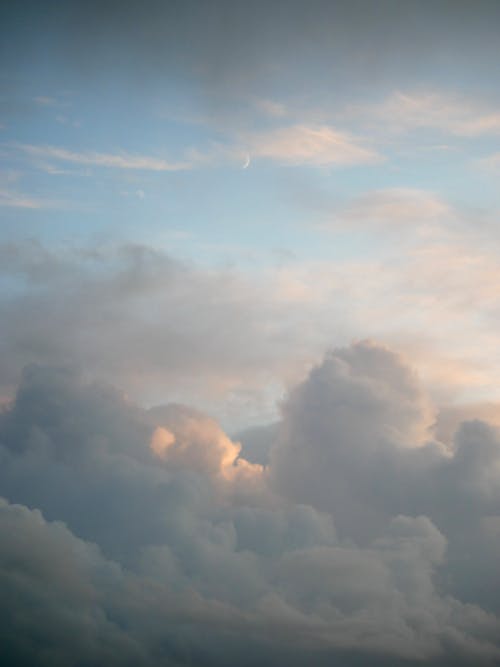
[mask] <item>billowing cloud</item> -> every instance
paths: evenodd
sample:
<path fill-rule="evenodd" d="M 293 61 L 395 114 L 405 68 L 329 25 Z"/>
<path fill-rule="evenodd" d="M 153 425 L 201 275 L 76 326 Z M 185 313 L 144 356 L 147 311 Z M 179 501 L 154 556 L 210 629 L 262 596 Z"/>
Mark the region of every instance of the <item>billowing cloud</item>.
<path fill-rule="evenodd" d="M 413 372 L 398 355 L 372 342 L 332 351 L 286 399 L 280 423 L 270 431 L 271 461 L 266 468 L 246 462 L 240 446 L 225 434 L 214 420 L 192 408 L 171 404 L 144 411 L 111 387 L 86 381 L 70 370 L 32 366 L 26 369 L 16 396 L 0 417 L 0 555 L 2 638 L 11 664 L 74 665 L 76 660 L 111 665 L 264 664 L 372 665 L 429 664 L 494 665 L 500 660 L 500 610 L 494 591 L 498 577 L 500 506 L 500 437 L 493 427 L 481 422 L 464 422 L 449 447 L 433 440 L 434 411 Z"/>
<path fill-rule="evenodd" d="M 488 604 L 498 611 L 498 606 L 484 591 L 485 582 L 497 579 L 494 557 L 487 556 L 495 538 L 481 527 L 481 517 L 498 515 L 500 508 L 500 438 L 495 428 L 479 421 L 463 422 L 449 446 L 437 441 L 435 435 L 435 416 L 415 377 L 395 354 L 368 343 L 360 343 L 349 349 L 336 350 L 312 371 L 308 379 L 293 391 L 284 407 L 284 417 L 276 446 L 272 452 L 272 472 L 277 487 L 296 501 L 310 503 L 320 510 L 333 512 L 340 534 L 362 542 L 370 539 L 387 524 L 395 508 L 404 515 L 428 515 L 449 540 L 448 553 L 449 562 L 461 572 L 454 582 L 457 589 L 471 597 L 489 597 Z M 483 548 L 482 575 L 478 574 L 469 559 Z"/>
<path fill-rule="evenodd" d="M 154 429 L 149 447 L 159 459 L 165 461 L 169 467 L 185 467 L 209 474 L 218 474 L 230 479 L 241 474 L 251 477 L 258 477 L 263 473 L 262 465 L 252 464 L 240 457 L 241 445 L 231 440 L 214 420 L 203 415 L 192 409 L 177 405 L 170 405 L 151 409 L 148 413 L 154 422 L 162 424 Z"/>

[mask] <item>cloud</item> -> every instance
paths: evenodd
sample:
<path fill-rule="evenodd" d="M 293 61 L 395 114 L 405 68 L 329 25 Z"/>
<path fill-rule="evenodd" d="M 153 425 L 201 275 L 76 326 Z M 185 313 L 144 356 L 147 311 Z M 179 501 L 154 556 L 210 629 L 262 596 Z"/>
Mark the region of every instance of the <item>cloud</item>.
<path fill-rule="evenodd" d="M 450 244 L 458 229 L 466 233 L 470 223 L 465 214 L 457 210 L 442 198 L 432 192 L 415 188 L 405 188 L 401 187 L 368 191 L 343 204 L 326 199 L 320 206 L 321 220 L 314 224 L 315 228 L 325 231 L 357 234 L 362 233 L 379 242 L 389 240 L 392 246 L 397 241 L 397 251 L 401 255 L 409 251 L 416 251 L 424 242 L 429 248 L 445 238 Z"/>
<path fill-rule="evenodd" d="M 159 459 L 166 462 L 169 467 L 181 466 L 211 474 L 219 474 L 228 479 L 240 473 L 258 477 L 263 471 L 262 466 L 250 463 L 240 457 L 241 445 L 228 438 L 215 421 L 193 410 L 182 406 L 171 405 L 150 409 L 149 416 L 159 425 L 153 432 L 150 444 L 150 448 Z"/>
<path fill-rule="evenodd" d="M 250 135 L 246 138 L 248 150 L 252 158 L 259 157 L 294 166 L 304 165 L 317 167 L 331 165 L 342 165 L 371 164 L 379 162 L 382 158 L 374 151 L 361 145 L 357 139 L 326 125 L 309 126 L 305 125 L 295 125 L 261 132 Z"/>
<path fill-rule="evenodd" d="M 297 381 L 334 338 L 341 344 L 348 343 L 361 329 L 409 354 L 423 376 L 427 387 L 440 402 L 471 401 L 478 391 L 496 401 L 497 381 L 496 350 L 498 273 L 496 246 L 478 247 L 446 229 L 435 236 L 421 235 L 414 244 L 390 242 L 381 257 L 322 262 L 299 262 L 293 259 L 281 266 L 256 271 L 232 267 L 209 268 L 178 260 L 162 249 L 139 245 L 47 247 L 35 242 L 7 243 L 0 247 L 0 273 L 5 288 L 0 295 L 1 341 L 1 394 L 12 393 L 21 368 L 30 362 L 79 365 L 105 380 L 117 383 L 132 396 L 153 403 L 166 395 L 173 402 L 192 402 L 218 416 L 230 431 L 277 418 L 275 404 L 286 386 Z M 433 199 L 429 220 L 417 224 L 421 211 L 427 210 L 427 199 L 410 199 L 411 214 L 404 223 L 408 236 L 414 228 L 441 228 L 441 214 L 434 216 Z M 355 230 L 378 231 L 379 222 L 360 218 Z M 388 221 L 386 234 L 400 233 L 398 225 Z"/>
<path fill-rule="evenodd" d="M 461 137 L 472 138 L 484 135 L 498 135 L 500 131 L 500 111 L 488 108 L 479 101 L 458 95 L 447 94 L 439 92 L 421 92 L 411 93 L 395 92 L 377 108 L 373 111 L 391 130 L 411 130 L 421 128 L 436 129 L 445 133 Z"/>
<path fill-rule="evenodd" d="M 202 404 L 208 399 L 215 409 L 221 397 L 234 395 L 235 406 L 244 400 L 252 412 L 262 412 L 263 399 L 262 388 L 291 371 L 291 349 L 299 365 L 305 364 L 308 337 L 303 329 L 299 337 L 296 324 L 303 314 L 296 310 L 298 304 L 306 304 L 306 295 L 300 295 L 300 286 L 271 274 L 259 277 L 230 268 L 217 270 L 177 261 L 161 250 L 140 246 L 51 250 L 37 243 L 13 243 L 0 248 L 2 274 L 7 285 L 13 285 L 16 298 L 9 298 L 8 289 L 0 303 L 5 328 L 1 345 L 6 353 L 2 373 L 5 392 L 14 382 L 21 367 L 30 362 L 79 364 L 121 384 L 132 394 L 150 392 L 150 401 L 163 395 L 167 386 L 170 400 L 185 400 L 187 395 L 199 395 Z M 244 388 L 246 392 L 241 400 L 237 392 Z M 122 363 L 124 356 L 129 360 L 126 368 Z"/>
<path fill-rule="evenodd" d="M 61 202 L 42 198 L 34 197 L 27 194 L 5 189 L 0 189 L 0 207 L 16 208 L 36 210 L 43 209 L 52 209 L 61 207 Z"/>
<path fill-rule="evenodd" d="M 254 100 L 254 105 L 257 110 L 263 114 L 272 118 L 279 118 L 287 116 L 288 112 L 286 106 L 282 103 L 269 99 L 258 98 Z"/>
<path fill-rule="evenodd" d="M 112 665 L 123 664 L 123 657 L 128 651 L 137 664 L 146 664 L 140 648 L 110 617 L 113 613 L 112 591 L 119 584 L 123 577 L 119 566 L 104 559 L 96 546 L 79 540 L 62 523 L 47 523 L 40 512 L 21 505 L 12 505 L 0 498 L 0 531 L 2 535 L 0 550 L 0 586 L 2 593 L 2 628 L 0 632 L 4 658 L 10 666 L 32 662 L 43 665 L 72 664 L 77 654 L 79 660 L 99 662 L 103 660 Z"/>
<path fill-rule="evenodd" d="M 123 152 L 115 154 L 86 151 L 82 152 L 76 152 L 61 147 L 51 146 L 41 146 L 22 144 L 18 148 L 33 158 L 39 158 L 43 160 L 53 160 L 87 166 L 133 170 L 160 171 L 177 171 L 191 168 L 190 162 L 170 162 L 164 159 L 150 156 L 135 155 Z"/>
<path fill-rule="evenodd" d="M 494 153 L 488 156 L 481 159 L 477 162 L 480 167 L 490 169 L 496 171 L 500 166 L 500 153 Z"/>
<path fill-rule="evenodd" d="M 238 432 L 234 438 L 241 443 L 243 456 L 249 461 L 263 465 L 268 465 L 271 445 L 276 439 L 279 423 L 273 423 L 250 427 Z"/>
<path fill-rule="evenodd" d="M 462 422 L 477 419 L 488 423 L 496 427 L 500 427 L 500 405 L 491 402 L 489 403 L 479 403 L 441 406 L 438 413 L 435 426 L 436 432 L 436 437 L 441 441 L 449 444 L 453 441 L 453 437 Z"/>
<path fill-rule="evenodd" d="M 354 537 L 359 538 L 378 524 L 376 506 L 369 494 L 378 490 L 376 479 L 365 485 L 365 470 L 372 460 L 376 469 L 387 458 L 400 458 L 408 447 L 418 456 L 414 449 L 425 446 L 426 441 L 431 438 L 431 427 L 436 419 L 416 379 L 396 355 L 366 341 L 349 349 L 335 351 L 319 366 L 313 369 L 309 378 L 292 392 L 283 409 L 285 416 L 277 447 L 272 451 L 272 465 L 279 488 L 285 488 L 301 502 L 311 503 L 320 509 L 331 511 L 336 507 L 336 520 L 340 527 L 350 526 L 357 531 Z M 350 486 L 355 490 L 352 504 L 348 502 Z M 361 474 L 361 479 L 352 480 L 355 472 Z M 367 498 L 359 499 L 362 493 L 368 494 Z"/>
<path fill-rule="evenodd" d="M 271 452 L 271 470 L 276 486 L 294 501 L 311 504 L 320 511 L 333 512 L 339 535 L 366 544 L 386 528 L 395 508 L 404 515 L 429 517 L 448 539 L 447 562 L 454 583 L 451 590 L 467 601 L 482 600 L 485 605 L 498 613 L 498 605 L 487 592 L 486 582 L 496 578 L 494 560 L 498 545 L 481 527 L 481 516 L 497 516 L 500 510 L 500 436 L 495 428 L 479 421 L 463 422 L 447 446 L 436 440 L 435 428 L 436 416 L 417 380 L 398 356 L 371 343 L 359 343 L 350 348 L 334 350 L 290 395 L 283 408 L 283 419 L 275 448 Z M 484 556 L 481 575 L 471 562 L 482 550 Z M 442 425 L 437 422 L 438 432 L 442 432 Z"/>
<path fill-rule="evenodd" d="M 192 408 L 173 404 L 145 411 L 111 387 L 86 380 L 66 368 L 27 367 L 14 400 L 0 415 L 0 519 L 0 614 L 4 620 L 0 633 L 11 664 L 72 664 L 75 655 L 91 664 L 127 665 L 256 664 L 374 665 L 494 665 L 500 659 L 498 603 L 494 595 L 499 547 L 495 518 L 500 516 L 500 439 L 494 429 L 478 421 L 461 425 L 451 450 L 429 441 L 432 411 L 415 375 L 396 354 L 370 342 L 334 351 L 292 391 L 283 408 L 268 469 L 248 464 L 237 446 L 212 419 Z"/>
<path fill-rule="evenodd" d="M 44 107 L 52 107 L 59 106 L 59 104 L 58 100 L 52 97 L 46 96 L 38 96 L 34 98 L 34 102 L 38 105 Z"/>
<path fill-rule="evenodd" d="M 429 229 L 444 226 L 455 218 L 455 214 L 450 205 L 433 193 L 421 190 L 409 188 L 389 188 L 389 189 L 373 191 L 365 194 L 349 204 L 347 208 L 338 215 L 339 219 L 347 225 L 367 227 L 372 226 L 378 230 L 383 229 L 402 231 L 407 227 L 415 231 L 419 229 Z"/>

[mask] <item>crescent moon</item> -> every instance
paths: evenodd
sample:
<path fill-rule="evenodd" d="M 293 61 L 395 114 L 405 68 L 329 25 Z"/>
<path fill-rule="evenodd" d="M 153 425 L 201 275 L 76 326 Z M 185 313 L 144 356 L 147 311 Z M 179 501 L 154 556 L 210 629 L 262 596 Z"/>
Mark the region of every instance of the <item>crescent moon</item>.
<path fill-rule="evenodd" d="M 251 162 L 250 155 L 247 153 L 245 161 L 243 165 L 242 164 L 242 169 L 247 169 Z"/>

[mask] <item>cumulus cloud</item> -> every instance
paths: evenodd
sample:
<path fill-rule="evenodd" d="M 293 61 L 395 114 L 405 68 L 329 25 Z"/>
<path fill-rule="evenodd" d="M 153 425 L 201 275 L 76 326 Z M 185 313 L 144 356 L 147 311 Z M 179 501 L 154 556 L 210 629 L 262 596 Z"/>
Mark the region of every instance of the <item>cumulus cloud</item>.
<path fill-rule="evenodd" d="M 463 421 L 472 421 L 476 419 L 486 422 L 496 427 L 500 427 L 500 406 L 496 403 L 490 402 L 488 403 L 480 403 L 460 405 L 445 405 L 440 407 L 435 425 L 436 436 L 438 440 L 447 443 L 451 443 L 456 432 Z"/>
<path fill-rule="evenodd" d="M 309 503 L 321 510 L 333 513 L 340 534 L 365 544 L 386 526 L 395 510 L 405 515 L 427 515 L 448 538 L 448 560 L 452 571 L 456 568 L 462 573 L 454 579 L 454 587 L 469 600 L 488 599 L 488 604 L 498 612 L 498 605 L 485 591 L 486 581 L 497 580 L 490 539 L 480 526 L 482 516 L 497 516 L 500 509 L 500 483 L 499 472 L 500 442 L 498 433 L 494 427 L 478 420 L 465 422 L 459 427 L 450 446 L 440 442 L 435 437 L 436 416 L 415 378 L 400 358 L 389 351 L 369 343 L 360 343 L 351 348 L 336 350 L 293 391 L 284 407 L 284 416 L 276 446 L 272 451 L 272 476 L 279 489 L 297 502 Z M 480 577 L 469 559 L 482 548 L 484 556 L 482 563 L 483 572 Z"/>
<path fill-rule="evenodd" d="M 369 343 L 361 343 L 353 347 L 333 352 L 321 365 L 313 369 L 309 378 L 293 390 L 284 406 L 284 418 L 278 438 L 278 444 L 272 453 L 272 469 L 279 488 L 301 502 L 311 503 L 322 510 L 332 511 L 335 506 L 337 525 L 349 531 L 347 535 L 360 539 L 379 529 L 378 523 L 386 518 L 372 495 L 383 494 L 388 481 L 384 476 L 396 475 L 397 467 L 405 460 L 424 466 L 433 460 L 434 447 L 430 446 L 429 458 L 424 454 L 435 416 L 416 379 L 394 353 Z M 392 494 L 396 491 L 401 480 L 396 478 L 390 486 Z M 379 481 L 374 475 L 382 475 Z"/>
<path fill-rule="evenodd" d="M 66 368 L 27 367 L 15 398 L 0 415 L 0 571 L 2 636 L 9 663 L 146 665 L 315 664 L 321 665 L 496 664 L 500 661 L 500 609 L 494 594 L 500 545 L 500 438 L 495 428 L 479 421 L 462 423 L 449 447 L 433 439 L 434 411 L 413 372 L 398 355 L 371 342 L 334 350 L 287 396 L 279 423 L 267 432 L 272 441 L 269 465 L 250 464 L 244 450 L 209 417 L 191 407 L 171 404 L 146 410 L 134 404 L 114 388 L 91 381 Z"/>
<path fill-rule="evenodd" d="M 150 446 L 153 453 L 171 467 L 176 466 L 185 467 L 209 474 L 219 474 L 228 479 L 241 474 L 252 477 L 261 475 L 263 470 L 261 465 L 251 463 L 240 457 L 241 444 L 233 441 L 224 433 L 216 421 L 190 408 L 172 404 L 167 406 L 153 408 L 149 412 L 151 419 L 163 425 L 156 427 L 152 435 Z"/>
<path fill-rule="evenodd" d="M 76 236 L 51 249 L 35 241 L 0 244 L 0 662 L 8 667 L 195 666 L 432 667 L 500 666 L 500 437 L 496 405 L 439 407 L 434 402 L 438 374 L 448 392 L 498 388 L 498 254 L 493 233 L 481 239 L 486 215 L 473 215 L 474 233 L 455 233 L 467 217 L 433 193 L 405 186 L 423 164 L 423 151 L 449 142 L 482 153 L 486 140 L 500 133 L 500 121 L 492 91 L 489 105 L 466 95 L 389 92 L 424 84 L 432 70 L 435 85 L 478 90 L 498 74 L 498 3 L 416 3 L 308 0 L 236 2 L 232 0 L 24 2 L 0 6 L 7 94 L 0 104 L 7 130 L 20 135 L 4 143 L 4 157 L 25 168 L 32 195 L 22 193 L 10 172 L 0 195 L 15 240 L 34 231 L 55 244 L 69 222 L 28 211 L 58 205 L 43 198 L 43 182 L 51 180 L 75 194 L 77 169 L 99 171 L 100 182 L 87 183 L 85 199 L 113 203 L 110 215 L 96 205 L 92 225 L 78 225 L 78 237 L 101 242 L 114 230 L 138 231 L 119 194 L 144 199 L 140 234 L 150 245 L 68 247 Z M 259 201 L 298 253 L 259 246 L 250 261 L 238 262 L 247 249 L 213 245 L 242 215 L 254 248 L 265 221 L 252 220 L 255 186 L 264 196 Z M 313 172 L 326 188 L 324 199 L 314 198 L 302 229 L 292 200 Z M 161 248 L 184 223 L 201 231 L 184 245 L 200 263 L 180 261 Z M 174 132 L 178 143 L 195 136 L 196 148 L 153 154 L 140 143 Z M 360 170 L 360 180 L 343 182 L 339 167 L 380 164 L 382 152 L 394 158 L 393 168 Z M 205 165 L 248 167 L 252 160 L 257 170 L 222 169 L 191 182 L 175 172 Z M 334 197 L 331 234 L 313 239 L 314 218 Z M 64 98 L 82 115 L 80 130 L 56 109 Z M 236 406 L 238 428 L 267 413 L 270 421 L 234 434 L 230 401 Z M 347 343 L 360 332 L 398 342 L 398 351 L 371 341 Z M 438 169 L 458 166 L 426 160 L 418 183 L 430 182 Z M 400 352 L 406 348 L 426 374 L 425 387 Z M 216 229 L 205 228 L 192 199 L 206 208 Z M 220 252 L 229 265 L 207 267 Z M 490 145 L 492 168 L 500 161 Z"/>

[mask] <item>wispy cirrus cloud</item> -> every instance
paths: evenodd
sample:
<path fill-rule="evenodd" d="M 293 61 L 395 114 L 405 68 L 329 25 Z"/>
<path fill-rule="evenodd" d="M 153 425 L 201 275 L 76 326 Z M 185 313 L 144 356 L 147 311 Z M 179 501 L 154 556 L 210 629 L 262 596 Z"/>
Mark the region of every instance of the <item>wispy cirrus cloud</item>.
<path fill-rule="evenodd" d="M 422 232 L 434 228 L 439 227 L 455 219 L 456 215 L 451 206 L 434 193 L 414 188 L 389 188 L 368 192 L 354 200 L 346 208 L 335 215 L 335 223 L 339 223 L 344 226 L 381 230 L 400 232 L 405 229 Z"/>
<path fill-rule="evenodd" d="M 280 118 L 284 117 L 288 115 L 288 110 L 285 104 L 274 100 L 262 98 L 258 98 L 253 101 L 254 106 L 256 110 L 264 115 L 275 118 Z"/>
<path fill-rule="evenodd" d="M 25 209 L 49 209 L 60 208 L 62 204 L 58 201 L 43 198 L 33 197 L 24 193 L 19 192 L 6 189 L 0 189 L 0 207 L 18 208 Z"/>
<path fill-rule="evenodd" d="M 496 171 L 500 168 L 500 152 L 497 152 L 480 159 L 477 163 L 479 167 L 488 169 Z"/>
<path fill-rule="evenodd" d="M 50 160 L 86 166 L 132 170 L 157 171 L 179 171 L 191 168 L 192 164 L 188 161 L 172 162 L 159 157 L 133 154 L 125 152 L 115 153 L 105 153 L 93 151 L 74 151 L 61 147 L 46 145 L 40 146 L 29 144 L 21 144 L 18 148 L 28 155 L 34 158 L 45 160 Z"/>
<path fill-rule="evenodd" d="M 347 133 L 339 131 L 328 125 L 312 125 L 299 124 L 255 133 L 246 138 L 249 152 L 253 157 L 265 158 L 280 163 L 295 166 L 304 165 L 318 167 L 332 165 L 342 165 L 347 166 L 359 164 L 371 164 L 381 161 L 382 156 L 373 150 L 364 146 L 360 140 Z"/>
<path fill-rule="evenodd" d="M 59 102 L 53 97 L 47 96 L 35 96 L 34 101 L 37 105 L 45 107 L 52 107 L 59 106 Z"/>
<path fill-rule="evenodd" d="M 319 167 L 332 165 L 347 166 L 376 163 L 382 160 L 382 156 L 373 150 L 364 146 L 358 138 L 327 125 L 314 125 L 299 124 L 253 133 L 240 138 L 234 143 L 213 143 L 208 150 L 202 151 L 192 148 L 184 153 L 185 159 L 180 161 L 171 161 L 155 156 L 131 154 L 127 152 L 111 153 L 92 151 L 74 151 L 60 146 L 23 144 L 15 146 L 22 152 L 38 162 L 47 171 L 47 164 L 52 162 L 90 167 L 161 172 L 188 170 L 195 167 L 215 165 L 256 158 L 266 159 L 282 165 Z M 50 171 L 55 172 L 54 168 L 50 166 Z"/>
<path fill-rule="evenodd" d="M 490 107 L 481 101 L 458 95 L 435 92 L 427 92 L 405 93 L 396 91 L 383 102 L 370 111 L 376 120 L 383 119 L 385 126 L 399 130 L 408 130 L 418 128 L 425 128 L 436 129 L 456 136 L 467 137 L 476 137 L 489 134 L 500 134 L 500 109 Z"/>

